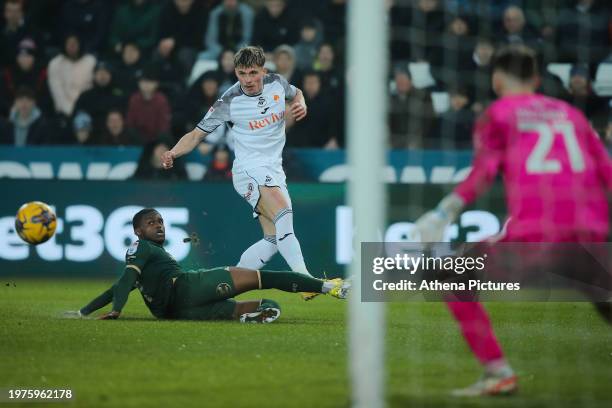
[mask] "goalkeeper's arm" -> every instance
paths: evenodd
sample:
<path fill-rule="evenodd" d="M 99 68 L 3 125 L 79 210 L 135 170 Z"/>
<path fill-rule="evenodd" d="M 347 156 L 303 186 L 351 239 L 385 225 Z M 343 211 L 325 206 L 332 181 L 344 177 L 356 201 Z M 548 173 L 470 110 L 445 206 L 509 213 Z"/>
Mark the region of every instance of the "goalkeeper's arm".
<path fill-rule="evenodd" d="M 423 215 L 416 221 L 414 231 L 419 235 L 412 238 L 415 241 L 419 241 L 425 243 L 441 242 L 443 240 L 445 228 L 455 220 L 461 212 L 466 203 L 461 196 L 455 193 L 451 193 L 442 199 L 438 205 L 434 210 L 429 211 Z"/>

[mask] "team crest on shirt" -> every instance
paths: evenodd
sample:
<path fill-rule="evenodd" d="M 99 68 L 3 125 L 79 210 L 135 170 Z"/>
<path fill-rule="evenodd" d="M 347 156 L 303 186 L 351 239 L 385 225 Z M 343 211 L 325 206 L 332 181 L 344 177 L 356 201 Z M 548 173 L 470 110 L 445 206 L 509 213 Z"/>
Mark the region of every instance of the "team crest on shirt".
<path fill-rule="evenodd" d="M 224 282 L 217 285 L 216 290 L 217 295 L 222 296 L 226 296 L 230 294 L 231 292 L 231 287 L 228 283 Z"/>
<path fill-rule="evenodd" d="M 243 196 L 245 199 L 245 200 L 249 201 L 253 192 L 254 188 L 253 183 L 249 183 L 247 187 L 248 192 L 243 195 Z"/>
<path fill-rule="evenodd" d="M 263 106 L 267 105 L 267 100 L 262 96 L 261 95 L 258 99 L 258 107 L 265 107 Z"/>

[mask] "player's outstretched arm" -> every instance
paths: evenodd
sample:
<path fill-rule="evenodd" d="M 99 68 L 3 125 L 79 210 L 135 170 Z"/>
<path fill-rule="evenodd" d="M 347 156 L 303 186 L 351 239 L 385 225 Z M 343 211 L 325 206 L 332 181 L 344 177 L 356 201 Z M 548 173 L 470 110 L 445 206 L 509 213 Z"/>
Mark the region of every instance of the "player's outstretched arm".
<path fill-rule="evenodd" d="M 127 301 L 130 292 L 134 289 L 137 278 L 137 271 L 132 267 L 127 266 L 120 280 L 112 287 L 113 291 L 112 295 L 113 305 L 112 311 L 101 316 L 97 319 L 105 320 L 112 319 L 116 319 L 120 316 L 121 312 Z"/>
<path fill-rule="evenodd" d="M 306 117 L 307 113 L 307 107 L 302 91 L 298 88 L 296 88 L 297 91 L 295 96 L 290 102 L 290 110 L 295 120 L 299 121 Z"/>
<path fill-rule="evenodd" d="M 104 307 L 113 301 L 113 293 L 114 285 L 98 296 L 91 301 L 85 306 L 78 310 L 72 310 L 63 312 L 63 318 L 69 318 L 76 319 L 85 317 L 97 310 Z"/>
<path fill-rule="evenodd" d="M 175 159 L 189 153 L 197 147 L 200 142 L 207 136 L 207 133 L 197 128 L 196 128 L 183 136 L 171 150 L 163 153 L 161 157 L 162 165 L 164 169 L 169 169 L 173 167 L 174 158 Z"/>

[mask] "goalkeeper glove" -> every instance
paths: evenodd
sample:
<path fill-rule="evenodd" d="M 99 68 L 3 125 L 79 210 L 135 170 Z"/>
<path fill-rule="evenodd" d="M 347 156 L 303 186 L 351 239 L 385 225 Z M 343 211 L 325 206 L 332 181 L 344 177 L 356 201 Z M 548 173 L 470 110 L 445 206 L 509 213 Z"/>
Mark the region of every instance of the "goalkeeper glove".
<path fill-rule="evenodd" d="M 415 222 L 415 226 L 411 235 L 412 241 L 419 242 L 425 242 L 429 243 L 442 241 L 446 227 L 452 223 L 457 217 L 461 211 L 464 205 L 463 201 L 456 193 L 452 193 L 442 199 L 435 209 L 427 212 L 423 215 Z"/>

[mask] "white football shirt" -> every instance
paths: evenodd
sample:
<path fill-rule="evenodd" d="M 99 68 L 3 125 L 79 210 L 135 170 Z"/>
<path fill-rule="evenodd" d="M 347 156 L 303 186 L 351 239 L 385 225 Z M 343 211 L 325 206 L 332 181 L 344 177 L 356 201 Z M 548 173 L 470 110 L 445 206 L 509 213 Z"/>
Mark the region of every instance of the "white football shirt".
<path fill-rule="evenodd" d="M 291 100 L 296 96 L 297 90 L 294 86 L 289 84 L 286 79 L 277 74 L 265 74 L 263 81 L 263 89 L 260 94 L 249 96 L 243 92 L 238 82 L 228 89 L 211 108 L 197 126 L 201 130 L 207 133 L 211 133 L 220 126 L 227 124 L 233 137 L 234 143 L 235 160 L 233 166 L 233 171 L 238 172 L 257 167 L 266 166 L 278 167 L 282 166 L 282 151 L 286 141 L 285 128 L 285 99 Z"/>

